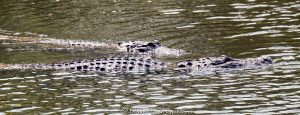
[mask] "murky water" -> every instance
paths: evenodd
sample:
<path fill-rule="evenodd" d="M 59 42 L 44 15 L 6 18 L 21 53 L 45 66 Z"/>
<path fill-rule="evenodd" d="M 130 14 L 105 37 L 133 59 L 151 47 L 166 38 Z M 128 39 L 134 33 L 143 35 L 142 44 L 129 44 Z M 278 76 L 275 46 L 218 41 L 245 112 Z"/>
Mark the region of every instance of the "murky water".
<path fill-rule="evenodd" d="M 0 35 L 5 35 L 19 37 L 38 37 L 44 35 L 54 38 L 64 39 L 107 40 L 119 41 L 124 40 L 159 40 L 168 47 L 184 49 L 193 53 L 183 58 L 193 58 L 226 55 L 241 58 L 265 55 L 271 56 L 276 61 L 272 68 L 242 72 L 219 73 L 214 75 L 196 76 L 173 74 L 134 76 L 123 76 L 113 77 L 101 75 L 94 73 L 73 73 L 62 71 L 40 71 L 30 70 L 26 71 L 16 70 L 0 70 L 0 113 L 20 113 L 36 114 L 43 113 L 47 114 L 64 113 L 85 113 L 89 114 L 96 113 L 131 113 L 146 112 L 150 113 L 171 112 L 184 114 L 188 113 L 205 114 L 209 113 L 216 114 L 249 113 L 300 113 L 300 28 L 300 0 L 283 0 L 279 1 L 261 0 L 224 0 L 220 1 L 204 0 L 187 0 L 183 1 L 177 0 L 161 0 L 157 1 L 145 0 L 100 0 L 45 0 L 41 1 L 33 0 L 0 0 Z M 25 45 L 19 44 L 11 44 L 6 40 L 0 40 L 0 63 L 17 63 L 48 62 L 113 55 L 117 54 L 99 49 L 93 50 L 81 50 L 55 49 L 36 44 Z"/>

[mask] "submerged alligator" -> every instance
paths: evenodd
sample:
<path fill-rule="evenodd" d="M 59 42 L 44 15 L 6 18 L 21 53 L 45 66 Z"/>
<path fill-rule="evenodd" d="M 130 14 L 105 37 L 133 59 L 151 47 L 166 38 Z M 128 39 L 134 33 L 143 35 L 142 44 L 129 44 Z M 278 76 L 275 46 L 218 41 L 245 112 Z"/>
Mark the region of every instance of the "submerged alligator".
<path fill-rule="evenodd" d="M 255 68 L 264 66 L 272 64 L 272 59 L 267 56 L 263 56 L 255 58 L 239 59 L 232 58 L 227 56 L 213 57 L 201 58 L 193 60 L 180 61 L 175 63 L 169 62 L 163 62 L 158 60 L 152 57 L 161 56 L 179 56 L 187 54 L 184 50 L 180 50 L 168 48 L 162 45 L 159 41 L 148 42 L 138 41 L 134 41 L 115 43 L 90 42 L 86 41 L 59 40 L 57 39 L 46 39 L 48 40 L 39 41 L 39 43 L 53 44 L 58 45 L 63 45 L 79 47 L 106 47 L 115 48 L 121 51 L 127 52 L 131 56 L 104 58 L 94 59 L 74 61 L 67 62 L 63 63 L 47 64 L 25 64 L 3 65 L 2 63 L 2 68 L 11 69 L 57 69 L 61 70 L 84 71 L 94 71 L 106 74 L 112 73 L 121 74 L 146 73 L 156 72 L 175 71 L 198 71 L 205 70 L 209 69 L 214 71 L 218 70 L 240 68 L 240 69 Z"/>

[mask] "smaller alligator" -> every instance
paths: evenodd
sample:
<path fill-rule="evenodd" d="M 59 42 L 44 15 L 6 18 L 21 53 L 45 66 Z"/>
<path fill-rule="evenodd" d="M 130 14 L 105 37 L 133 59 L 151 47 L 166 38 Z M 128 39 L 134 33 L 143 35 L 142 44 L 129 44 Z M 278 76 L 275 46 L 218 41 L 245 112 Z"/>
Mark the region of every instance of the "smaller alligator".
<path fill-rule="evenodd" d="M 248 69 L 261 67 L 272 64 L 272 58 L 264 56 L 256 58 L 239 59 L 235 59 L 227 56 L 222 56 L 220 57 L 214 57 L 202 58 L 194 60 L 180 61 L 176 63 L 170 63 L 172 62 L 167 63 L 156 60 L 155 59 L 139 57 L 125 57 L 107 58 L 93 59 L 89 60 L 73 61 L 64 63 L 46 64 L 18 64 L 9 66 L 10 69 L 52 69 L 59 70 L 64 69 L 62 70 L 81 71 L 95 71 L 100 73 L 109 74 L 136 74 L 134 73 L 144 74 L 156 72 L 177 71 L 199 71 L 211 69 L 211 70 L 234 69 L 234 68 L 243 69 Z"/>
<path fill-rule="evenodd" d="M 180 49 L 175 49 L 169 48 L 165 46 L 161 45 L 161 43 L 157 40 L 151 41 L 153 42 L 135 41 L 126 41 L 115 43 L 107 43 L 95 41 L 75 40 L 69 40 L 57 39 L 49 38 L 45 38 L 41 40 L 38 40 L 38 43 L 47 44 L 57 45 L 74 47 L 87 48 L 98 48 L 96 47 L 105 48 L 111 48 L 116 49 L 119 51 L 126 52 L 131 55 L 138 56 L 156 57 L 171 56 L 179 56 L 187 54 L 184 50 Z"/>
<path fill-rule="evenodd" d="M 122 52 L 126 52 L 128 54 L 135 56 L 159 57 L 163 57 L 165 56 L 170 57 L 181 56 L 187 54 L 187 52 L 181 49 L 175 49 L 169 48 L 163 45 L 158 41 L 156 40 L 148 42 L 142 41 L 125 41 L 114 43 L 116 42 L 103 42 L 97 41 L 77 40 L 67 40 L 63 39 L 47 38 L 39 38 L 19 37 L 18 38 L 6 36 L 5 37 L 1 36 L 6 40 L 12 40 L 21 43 L 35 43 L 53 45 L 57 46 L 81 48 L 106 48 L 115 49 Z"/>

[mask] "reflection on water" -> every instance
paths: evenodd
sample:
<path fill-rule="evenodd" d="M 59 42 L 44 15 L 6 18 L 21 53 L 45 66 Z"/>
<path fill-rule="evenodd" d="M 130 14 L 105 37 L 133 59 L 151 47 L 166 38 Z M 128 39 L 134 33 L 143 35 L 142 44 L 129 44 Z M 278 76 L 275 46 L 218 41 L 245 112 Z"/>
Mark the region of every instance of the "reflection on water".
<path fill-rule="evenodd" d="M 69 73 L 56 71 L 44 72 L 18 72 L 18 74 L 8 74 L 13 72 L 1 72 L 4 76 L 0 79 L 1 83 L 0 87 L 1 109 L 6 112 L 30 112 L 57 113 L 114 113 L 127 112 L 123 109 L 132 108 L 155 110 L 163 109 L 172 111 L 179 110 L 196 113 L 223 113 L 240 112 L 259 113 L 263 112 L 274 113 L 288 113 L 299 112 L 299 103 L 300 99 L 299 92 L 300 86 L 297 80 L 300 78 L 294 74 L 274 74 L 281 71 L 280 69 L 274 69 L 274 71 L 264 71 L 252 73 L 221 74 L 218 76 L 210 76 L 185 78 L 179 75 L 175 75 L 153 76 L 154 75 L 127 77 L 113 77 L 101 76 L 94 73 Z"/>
<path fill-rule="evenodd" d="M 0 0 L 0 35 L 18 36 L 41 37 L 48 35 L 53 38 L 68 39 L 103 40 L 112 40 L 116 41 L 132 39 L 137 40 L 152 40 L 157 39 L 169 47 L 184 49 L 193 53 L 183 58 L 196 58 L 206 56 L 212 56 L 227 55 L 240 58 L 267 55 L 275 59 L 275 63 L 271 69 L 255 71 L 222 73 L 204 76 L 193 76 L 172 74 L 137 76 L 126 76 L 112 77 L 100 75 L 93 73 L 72 73 L 60 71 L 14 71 L 0 70 L 0 112 L 14 113 L 18 112 L 35 113 L 45 113 L 49 114 L 62 113 L 131 113 L 130 110 L 146 110 L 174 111 L 203 114 L 208 113 L 216 114 L 229 113 L 299 113 L 300 91 L 299 74 L 300 62 L 299 35 L 300 29 L 299 20 L 300 0 L 282 1 L 252 0 L 243 1 L 231 0 L 216 1 L 206 0 L 199 1 L 195 0 L 182 1 L 174 0 L 155 1 L 147 0 L 124 1 L 116 0 L 45 0 L 41 1 L 33 0 Z M 0 63 L 49 62 L 56 60 L 76 59 L 73 57 L 83 58 L 91 56 L 104 56 L 111 53 L 98 49 L 92 51 L 70 50 L 59 50 L 35 44 L 27 46 L 17 44 L 11 45 L 9 40 L 0 40 Z"/>

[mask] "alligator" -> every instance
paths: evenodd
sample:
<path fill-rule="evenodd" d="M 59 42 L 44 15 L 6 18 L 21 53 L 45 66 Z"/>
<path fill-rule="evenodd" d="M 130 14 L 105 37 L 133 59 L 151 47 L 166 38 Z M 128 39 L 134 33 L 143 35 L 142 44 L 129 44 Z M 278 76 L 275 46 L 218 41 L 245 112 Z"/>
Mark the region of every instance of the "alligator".
<path fill-rule="evenodd" d="M 62 63 L 46 64 L 25 64 L 5 65 L 11 69 L 39 69 L 43 70 L 48 69 L 60 70 L 81 71 L 94 71 L 105 74 L 143 74 L 172 71 L 181 72 L 185 72 L 207 70 L 207 68 L 216 70 L 225 69 L 232 69 L 236 68 L 243 69 L 261 67 L 266 66 L 272 64 L 272 59 L 267 56 L 263 56 L 255 58 L 239 59 L 232 58 L 224 55 L 219 57 L 210 57 L 193 60 L 179 61 L 174 63 L 170 62 L 166 63 L 152 58 L 136 57 L 119 57 L 103 58 L 84 60 L 66 62 Z"/>
<path fill-rule="evenodd" d="M 136 56 L 140 56 L 155 57 L 174 56 L 181 56 L 187 54 L 187 52 L 181 49 L 177 49 L 169 48 L 165 46 L 161 45 L 161 43 L 157 40 L 151 41 L 153 42 L 135 41 L 124 41 L 116 43 L 112 42 L 100 42 L 96 41 L 76 40 L 68 40 L 49 38 L 45 38 L 43 39 L 35 40 L 36 43 L 48 44 L 55 45 L 66 46 L 84 48 L 111 48 L 119 50 L 117 51 L 125 52 L 128 54 Z"/>
<path fill-rule="evenodd" d="M 12 40 L 23 43 L 33 43 L 44 44 L 60 46 L 66 47 L 79 48 L 105 48 L 116 49 L 117 51 L 124 52 L 131 55 L 136 56 L 158 57 L 163 57 L 167 56 L 168 57 L 172 57 L 176 56 L 176 57 L 188 54 L 185 50 L 169 48 L 163 45 L 157 40 L 151 41 L 152 42 L 138 41 L 125 41 L 114 43 L 116 42 L 103 42 L 97 41 L 77 40 L 69 40 L 50 38 L 38 38 L 20 37 L 16 38 L 7 36 L 1 36 L 0 34 L 0 38 L 2 38 L 6 40 Z"/>

